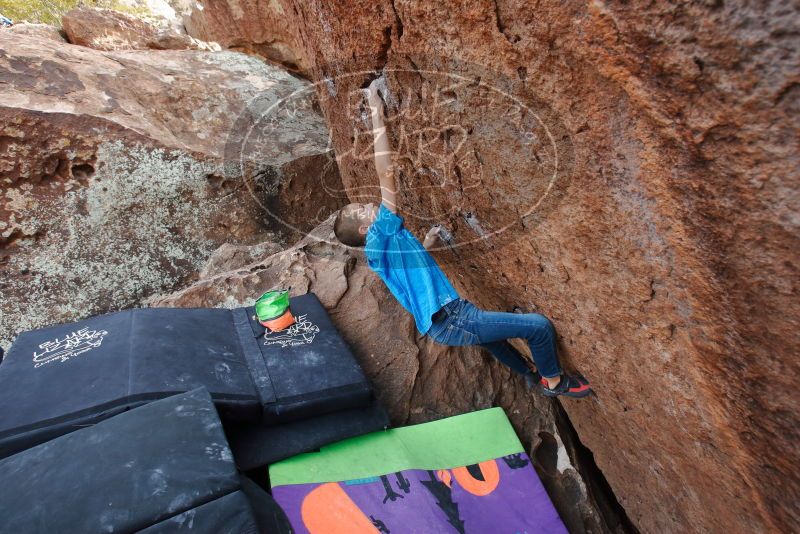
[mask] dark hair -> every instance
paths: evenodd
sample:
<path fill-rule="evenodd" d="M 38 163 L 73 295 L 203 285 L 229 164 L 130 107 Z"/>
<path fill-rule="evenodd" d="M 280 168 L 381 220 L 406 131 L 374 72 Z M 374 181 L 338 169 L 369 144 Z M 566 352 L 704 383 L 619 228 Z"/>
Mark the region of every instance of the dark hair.
<path fill-rule="evenodd" d="M 365 245 L 365 240 L 366 236 L 358 231 L 364 222 L 359 216 L 363 209 L 362 204 L 354 203 L 343 207 L 339 210 L 334 223 L 334 233 L 339 241 L 346 245 L 354 247 L 360 247 Z"/>

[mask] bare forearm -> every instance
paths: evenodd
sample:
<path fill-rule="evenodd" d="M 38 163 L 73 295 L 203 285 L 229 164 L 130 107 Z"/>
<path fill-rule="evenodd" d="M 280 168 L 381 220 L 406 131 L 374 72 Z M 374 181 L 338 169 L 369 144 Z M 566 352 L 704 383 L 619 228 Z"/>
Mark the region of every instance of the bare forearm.
<path fill-rule="evenodd" d="M 382 200 L 384 205 L 393 212 L 396 211 L 396 202 L 397 190 L 388 138 L 383 119 L 383 104 L 376 92 L 370 96 L 370 103 L 372 126 L 372 130 L 374 141 L 374 158 L 376 171 L 379 179 Z"/>

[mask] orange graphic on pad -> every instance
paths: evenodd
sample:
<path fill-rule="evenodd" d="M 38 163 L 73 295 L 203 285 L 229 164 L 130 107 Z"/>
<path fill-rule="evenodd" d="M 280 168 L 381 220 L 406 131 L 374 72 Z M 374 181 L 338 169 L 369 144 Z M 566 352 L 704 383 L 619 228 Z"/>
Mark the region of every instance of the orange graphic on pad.
<path fill-rule="evenodd" d="M 484 496 L 493 492 L 498 486 L 500 479 L 500 474 L 499 469 L 495 460 L 490 460 L 477 464 L 483 477 L 483 480 L 475 479 L 466 467 L 460 467 L 452 469 L 453 475 L 458 483 L 468 492 L 476 496 Z"/>
<path fill-rule="evenodd" d="M 301 508 L 301 516 L 304 524 L 311 534 L 380 534 L 369 519 L 344 491 L 338 483 L 325 483 L 314 489 L 304 498 Z"/>

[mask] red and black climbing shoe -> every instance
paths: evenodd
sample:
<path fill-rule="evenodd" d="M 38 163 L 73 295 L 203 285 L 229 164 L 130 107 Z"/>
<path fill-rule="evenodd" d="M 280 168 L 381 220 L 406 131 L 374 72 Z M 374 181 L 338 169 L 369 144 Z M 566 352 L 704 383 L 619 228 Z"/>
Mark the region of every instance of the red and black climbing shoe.
<path fill-rule="evenodd" d="M 545 379 L 542 377 L 543 395 L 550 397 L 564 396 L 576 398 L 580 398 L 588 396 L 592 391 L 587 380 L 582 377 L 564 374 L 562 373 L 560 383 L 554 388 L 550 389 Z"/>

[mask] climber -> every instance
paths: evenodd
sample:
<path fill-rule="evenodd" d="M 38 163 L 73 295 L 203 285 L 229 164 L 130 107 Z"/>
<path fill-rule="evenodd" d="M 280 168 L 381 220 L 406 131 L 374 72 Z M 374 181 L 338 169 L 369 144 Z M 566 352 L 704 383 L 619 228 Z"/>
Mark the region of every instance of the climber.
<path fill-rule="evenodd" d="M 378 91 L 378 78 L 365 90 L 371 114 L 375 165 L 379 178 L 382 201 L 378 208 L 373 204 L 350 204 L 341 209 L 335 221 L 334 233 L 342 243 L 349 246 L 364 246 L 369 266 L 378 274 L 395 297 L 414 317 L 418 331 L 443 344 L 452 346 L 479 345 L 487 349 L 500 361 L 525 378 L 529 388 L 541 382 L 544 395 L 553 396 L 585 397 L 591 393 L 590 386 L 584 378 L 563 373 L 557 358 L 555 330 L 549 320 L 540 314 L 523 314 L 483 311 L 460 297 L 428 251 L 441 241 L 442 226 L 434 226 L 427 234 L 422 244 L 404 227 L 402 217 L 397 215 L 397 190 L 386 131 L 383 121 L 384 110 L 383 101 Z M 524 338 L 529 345 L 536 366 L 533 370 L 506 340 L 510 338 Z"/>
<path fill-rule="evenodd" d="M 0 27 L 12 27 L 14 24 L 12 20 L 0 14 Z"/>

